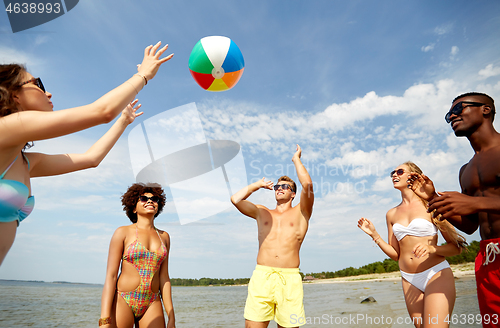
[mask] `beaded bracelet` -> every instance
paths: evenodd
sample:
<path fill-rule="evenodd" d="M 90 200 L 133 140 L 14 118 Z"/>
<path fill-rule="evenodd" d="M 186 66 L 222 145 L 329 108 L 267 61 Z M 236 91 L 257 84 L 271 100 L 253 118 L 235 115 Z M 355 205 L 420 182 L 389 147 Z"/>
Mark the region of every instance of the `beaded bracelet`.
<path fill-rule="evenodd" d="M 379 245 L 380 241 L 380 236 L 376 237 L 378 238 L 373 239 L 374 243 L 378 245 Z"/>
<path fill-rule="evenodd" d="M 111 324 L 111 318 L 109 317 L 105 317 L 107 318 L 100 318 L 99 321 L 99 326 L 105 325 L 107 324 Z"/>

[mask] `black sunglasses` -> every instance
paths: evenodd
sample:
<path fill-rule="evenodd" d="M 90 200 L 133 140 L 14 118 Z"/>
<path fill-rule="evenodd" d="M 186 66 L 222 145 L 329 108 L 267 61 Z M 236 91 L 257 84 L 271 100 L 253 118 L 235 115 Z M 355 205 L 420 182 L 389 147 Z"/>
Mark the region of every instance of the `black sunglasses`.
<path fill-rule="evenodd" d="M 448 124 L 452 121 L 450 119 L 451 115 L 460 115 L 465 108 L 470 106 L 477 107 L 485 105 L 487 105 L 483 103 L 473 102 L 463 101 L 465 102 L 459 102 L 454 106 L 451 108 L 449 112 L 445 115 L 445 119 Z"/>
<path fill-rule="evenodd" d="M 404 169 L 397 169 L 399 170 L 395 170 L 391 171 L 390 176 L 391 178 L 395 173 L 399 176 L 400 176 L 404 174 Z"/>
<path fill-rule="evenodd" d="M 279 189 L 281 186 L 282 190 L 287 190 L 289 189 L 293 191 L 292 188 L 292 186 L 288 184 L 277 184 L 273 186 L 273 188 L 275 191 Z"/>
<path fill-rule="evenodd" d="M 150 197 L 143 195 L 139 197 L 139 200 L 144 203 L 146 203 L 150 200 L 154 203 L 158 203 L 160 199 L 159 198 L 158 196 L 154 196 Z"/>
<path fill-rule="evenodd" d="M 29 83 L 33 83 L 38 87 L 44 92 L 46 92 L 46 91 L 42 82 L 40 78 L 33 78 L 29 80 L 21 83 L 19 86 L 22 86 Z"/>

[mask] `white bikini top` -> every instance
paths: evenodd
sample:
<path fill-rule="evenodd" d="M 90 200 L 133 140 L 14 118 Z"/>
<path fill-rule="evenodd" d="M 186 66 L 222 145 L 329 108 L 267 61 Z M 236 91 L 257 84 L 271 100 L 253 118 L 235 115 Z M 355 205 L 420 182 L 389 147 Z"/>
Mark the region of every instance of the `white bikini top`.
<path fill-rule="evenodd" d="M 408 226 L 406 227 L 398 223 L 393 224 L 393 232 L 397 239 L 399 241 L 407 235 L 415 236 L 419 237 L 430 236 L 436 235 L 438 231 L 437 227 L 429 221 L 421 218 L 417 218 L 412 220 Z"/>

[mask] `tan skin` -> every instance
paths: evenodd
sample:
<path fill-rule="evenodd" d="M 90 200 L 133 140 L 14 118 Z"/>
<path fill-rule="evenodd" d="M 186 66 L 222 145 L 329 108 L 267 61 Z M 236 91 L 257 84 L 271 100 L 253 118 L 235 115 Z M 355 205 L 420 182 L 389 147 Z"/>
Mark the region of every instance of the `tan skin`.
<path fill-rule="evenodd" d="M 135 290 L 140 283 L 140 276 L 135 267 L 130 263 L 122 260 L 123 254 L 127 247 L 136 240 L 136 226 L 137 228 L 139 242 L 150 251 L 157 251 L 162 247 L 154 226 L 154 217 L 158 209 L 158 204 L 149 200 L 145 203 L 138 200 L 135 211 L 138 218 L 137 223 L 121 227 L 116 230 L 111 240 L 110 244 L 105 284 L 104 284 L 101 303 L 101 318 L 111 317 L 111 324 L 101 326 L 104 327 L 133 327 L 135 322 L 133 312 L 123 298 L 117 294 L 117 290 L 123 292 Z M 158 230 L 160 236 L 167 249 L 167 256 L 154 276 L 152 283 L 153 292 L 160 290 L 160 296 L 151 304 L 142 317 L 137 320 L 136 327 L 165 328 L 165 321 L 162 306 L 162 302 L 168 317 L 167 328 L 175 328 L 175 317 L 171 294 L 171 285 L 168 270 L 168 260 L 170 245 L 170 238 L 167 232 Z M 142 195 L 150 197 L 154 196 L 148 192 Z M 121 263 L 121 273 L 119 273 Z"/>
<path fill-rule="evenodd" d="M 19 111 L 0 118 L 0 172 L 4 171 L 16 157 L 18 158 L 3 179 L 19 181 L 27 186 L 31 193 L 30 178 L 37 177 L 58 175 L 94 167 L 98 165 L 116 142 L 125 129 L 140 113 L 136 114 L 136 110 L 140 107 L 134 99 L 136 95 L 144 86 L 144 78 L 134 74 L 131 78 L 92 103 L 87 105 L 53 112 L 52 93 L 44 92 L 32 82 L 25 84 L 13 96 Z M 116 117 L 122 111 L 122 115 L 109 131 L 84 154 L 72 154 L 50 155 L 39 153 L 26 153 L 30 163 L 30 169 L 22 159 L 21 151 L 27 142 L 42 140 L 58 137 L 86 129 L 99 124 L 108 123 Z M 143 62 L 138 68 L 138 73 L 150 80 L 154 77 L 162 64 L 172 58 L 173 54 L 161 59 L 159 57 L 166 51 L 167 46 L 160 49 L 161 43 L 145 48 Z M 14 241 L 17 228 L 17 221 L 11 222 L 0 222 L 0 266 Z M 23 72 L 23 81 L 29 81 L 34 77 L 27 72 Z"/>
<path fill-rule="evenodd" d="M 390 258 L 398 262 L 401 270 L 408 273 L 417 273 L 422 272 L 445 260 L 445 256 L 452 256 L 460 253 L 460 249 L 453 244 L 449 243 L 441 246 L 437 245 L 438 235 L 420 237 L 407 235 L 398 242 L 392 230 L 393 224 L 398 223 L 406 227 L 413 219 L 420 218 L 431 221 L 431 217 L 420 198 L 411 190 L 407 188 L 406 182 L 410 169 L 407 165 L 399 165 L 396 170 L 403 169 L 404 173 L 401 177 L 394 173 L 392 179 L 394 188 L 400 190 L 402 197 L 402 202 L 387 212 L 386 218 L 388 230 L 388 243 L 382 240 L 371 221 L 362 217 L 358 222 L 358 227 L 368 234 Z M 415 327 L 448 327 L 448 323 L 444 322 L 445 317 L 452 313 L 455 300 L 455 288 L 453 274 L 449 267 L 434 275 L 428 283 L 424 293 L 404 279 L 402 279 L 402 286 L 408 311 L 413 320 Z M 440 321 L 436 324 L 429 324 L 428 320 L 429 316 L 433 318 L 437 316 Z M 450 242 L 451 238 L 445 233 L 441 233 L 446 241 Z"/>
<path fill-rule="evenodd" d="M 271 267 L 286 268 L 298 268 L 300 264 L 299 251 L 308 229 L 309 220 L 311 216 L 314 200 L 313 186 L 312 181 L 307 171 L 301 162 L 301 148 L 297 144 L 297 149 L 292 159 L 296 169 L 299 180 L 302 186 L 300 202 L 297 206 L 291 206 L 295 195 L 291 188 L 285 189 L 281 187 L 274 192 L 277 203 L 275 209 L 269 209 L 262 205 L 256 205 L 246 200 L 251 194 L 260 189 L 274 190 L 272 181 L 265 181 L 265 178 L 253 183 L 234 194 L 231 198 L 232 202 L 241 213 L 256 220 L 258 228 L 259 249 L 257 259 L 257 264 Z M 257 322 L 246 320 L 245 328 L 266 328 L 270 322 Z M 278 184 L 287 184 L 291 186 L 289 181 L 278 181 Z"/>
<path fill-rule="evenodd" d="M 409 178 L 414 190 L 421 190 L 421 196 L 429 201 L 429 210 L 441 215 L 460 230 L 468 234 L 472 234 L 479 228 L 482 240 L 500 238 L 500 135 L 494 128 L 490 116 L 492 105 L 487 97 L 481 96 L 466 96 L 456 100 L 452 106 L 461 101 L 467 101 L 483 103 L 487 105 L 466 107 L 460 115 L 451 115 L 451 126 L 457 136 L 466 136 L 475 152 L 472 159 L 460 169 L 459 178 L 462 192 L 440 192 L 436 193 L 432 181 L 425 175 L 420 176 L 415 174 Z"/>

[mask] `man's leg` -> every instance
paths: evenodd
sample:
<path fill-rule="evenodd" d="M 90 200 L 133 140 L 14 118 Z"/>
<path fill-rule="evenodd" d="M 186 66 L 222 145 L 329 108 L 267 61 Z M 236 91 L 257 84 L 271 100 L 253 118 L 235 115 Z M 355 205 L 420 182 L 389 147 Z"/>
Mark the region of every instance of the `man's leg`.
<path fill-rule="evenodd" d="M 258 322 L 247 320 L 245 320 L 245 328 L 267 328 L 269 323 L 269 321 L 262 322 Z"/>

